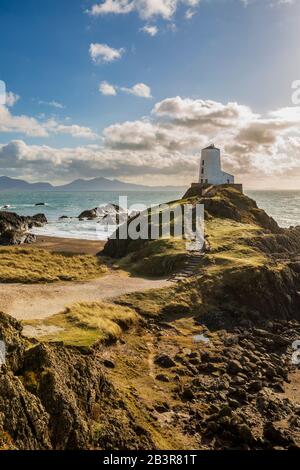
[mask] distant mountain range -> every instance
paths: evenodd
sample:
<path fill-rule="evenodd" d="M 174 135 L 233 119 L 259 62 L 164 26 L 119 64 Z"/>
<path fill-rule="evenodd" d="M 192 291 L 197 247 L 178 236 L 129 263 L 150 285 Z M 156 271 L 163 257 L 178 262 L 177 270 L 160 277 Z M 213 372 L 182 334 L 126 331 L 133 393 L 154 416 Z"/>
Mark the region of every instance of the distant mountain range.
<path fill-rule="evenodd" d="M 112 180 L 102 177 L 95 178 L 90 180 L 78 179 L 68 184 L 57 186 L 53 186 L 52 184 L 43 182 L 33 183 L 29 183 L 23 180 L 2 176 L 0 179 L 0 191 L 183 191 L 186 187 L 162 186 L 154 186 L 156 187 L 127 183 L 117 180 Z"/>

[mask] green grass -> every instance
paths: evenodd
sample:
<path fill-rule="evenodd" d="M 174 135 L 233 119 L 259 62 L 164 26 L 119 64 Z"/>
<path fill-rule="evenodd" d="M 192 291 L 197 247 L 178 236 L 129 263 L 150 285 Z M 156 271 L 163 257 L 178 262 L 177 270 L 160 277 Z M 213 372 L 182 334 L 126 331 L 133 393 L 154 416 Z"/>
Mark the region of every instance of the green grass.
<path fill-rule="evenodd" d="M 41 341 L 48 342 L 62 342 L 66 345 L 73 346 L 91 346 L 97 341 L 113 341 L 119 338 L 124 330 L 138 322 L 138 316 L 133 310 L 127 307 L 118 305 L 101 302 L 94 302 L 92 303 L 82 303 L 76 304 L 66 309 L 65 311 L 42 320 L 31 320 L 22 322 L 25 326 L 25 333 L 32 332 L 29 336 L 35 337 Z"/>
<path fill-rule="evenodd" d="M 229 280 L 243 275 L 251 277 L 251 272 L 268 265 L 269 261 L 267 256 L 260 250 L 250 246 L 249 241 L 262 234 L 262 229 L 256 225 L 236 222 L 228 219 L 213 218 L 205 222 L 206 237 L 210 246 L 198 268 L 195 272 L 195 276 L 171 288 L 145 292 L 134 293 L 120 297 L 117 302 L 135 309 L 141 315 L 147 317 L 159 317 L 166 319 L 181 317 L 194 314 L 199 315 L 208 308 L 213 299 L 214 293 L 222 289 L 223 284 L 231 281 Z M 172 239 L 165 252 L 167 253 L 172 250 Z M 149 261 L 153 262 L 153 254 Z M 131 261 L 135 256 L 131 255 Z"/>
<path fill-rule="evenodd" d="M 124 268 L 133 273 L 139 275 L 153 277 L 162 277 L 168 275 L 182 267 L 187 256 L 187 252 L 185 246 L 185 240 L 172 238 L 168 239 L 162 239 L 149 241 L 141 246 L 138 250 L 130 254 L 119 262 L 120 267 Z"/>
<path fill-rule="evenodd" d="M 251 266 L 256 267 L 262 266 L 268 262 L 267 256 L 262 252 L 254 247 L 250 246 L 249 241 L 255 237 L 259 237 L 262 233 L 261 227 L 251 224 L 244 224 L 225 219 L 219 219 L 215 218 L 206 222 L 205 228 L 207 239 L 210 245 L 210 250 L 206 258 L 208 262 L 207 270 L 213 272 L 229 269 L 247 267 Z"/>
<path fill-rule="evenodd" d="M 9 247 L 0 249 L 0 282 L 5 283 L 41 283 L 46 282 L 87 280 L 101 276 L 108 270 L 98 257 L 89 255 L 76 255 L 52 253 L 42 249 L 32 248 L 22 248 Z"/>

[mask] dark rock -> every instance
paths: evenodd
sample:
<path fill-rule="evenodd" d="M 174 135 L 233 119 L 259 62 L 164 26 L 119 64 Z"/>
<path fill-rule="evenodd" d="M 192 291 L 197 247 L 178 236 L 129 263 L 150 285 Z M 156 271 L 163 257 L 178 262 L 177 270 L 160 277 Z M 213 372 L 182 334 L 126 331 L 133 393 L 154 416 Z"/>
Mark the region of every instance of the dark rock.
<path fill-rule="evenodd" d="M 165 368 L 170 368 L 175 366 L 176 365 L 172 358 L 165 354 L 161 354 L 163 355 L 156 356 L 155 360 L 154 358 L 154 363 L 159 366 Z"/>
<path fill-rule="evenodd" d="M 182 392 L 182 396 L 181 394 L 183 400 L 190 401 L 194 399 L 195 397 L 195 396 L 192 390 L 188 388 L 187 388 Z"/>
<path fill-rule="evenodd" d="M 219 416 L 222 417 L 226 416 L 231 417 L 232 415 L 232 411 L 230 407 L 231 406 L 226 405 L 222 405 L 220 409 L 219 410 Z"/>
<path fill-rule="evenodd" d="M 35 237 L 32 235 L 30 235 L 26 232 L 33 227 L 40 227 L 47 223 L 47 220 L 44 214 L 37 214 L 31 217 L 20 216 L 14 213 L 0 211 L 0 244 L 5 245 L 18 245 L 24 243 L 32 243 L 35 241 Z"/>
<path fill-rule="evenodd" d="M 103 362 L 103 364 L 106 368 L 113 369 L 115 368 L 115 364 L 112 360 L 106 359 Z"/>
<path fill-rule="evenodd" d="M 248 392 L 252 393 L 256 393 L 260 391 L 263 387 L 262 381 L 258 380 L 250 382 L 250 383 L 248 387 Z"/>
<path fill-rule="evenodd" d="M 202 363 L 201 362 L 199 359 L 199 358 L 190 358 L 189 361 L 189 363 L 196 366 Z"/>
<path fill-rule="evenodd" d="M 275 392 L 280 393 L 285 393 L 285 389 L 283 385 L 281 383 L 277 382 L 275 383 L 274 383 L 272 387 Z"/>
<path fill-rule="evenodd" d="M 170 411 L 170 407 L 169 407 L 168 403 L 164 402 L 160 403 L 159 403 L 154 406 L 155 410 L 160 413 L 165 413 L 169 411 Z"/>
<path fill-rule="evenodd" d="M 40 227 L 38 226 L 43 226 L 48 223 L 48 221 L 45 215 L 40 213 L 39 214 L 35 214 L 35 215 L 29 218 L 29 223 L 33 226 Z"/>
<path fill-rule="evenodd" d="M 39 203 L 36 203 L 35 206 L 43 206 L 47 205 L 43 202 Z"/>
<path fill-rule="evenodd" d="M 98 210 L 96 207 L 95 209 L 87 210 L 83 211 L 79 216 L 79 220 L 83 220 L 85 219 L 89 220 L 93 220 L 99 217 Z"/>
<path fill-rule="evenodd" d="M 159 374 L 156 376 L 156 380 L 163 382 L 170 382 L 170 379 L 166 376 L 163 374 Z"/>
<path fill-rule="evenodd" d="M 32 234 L 29 234 L 25 232 L 19 231 L 7 230 L 9 231 L 2 232 L 0 235 L 0 245 L 9 246 L 24 244 L 28 244 L 35 243 L 36 241 L 36 236 Z"/>
<path fill-rule="evenodd" d="M 230 360 L 227 366 L 227 371 L 230 375 L 234 375 L 240 373 L 238 372 L 243 372 L 243 368 L 239 361 L 235 360 Z"/>
<path fill-rule="evenodd" d="M 251 429 L 247 424 L 243 423 L 244 424 L 237 425 L 236 429 L 237 433 L 237 437 L 240 442 L 248 444 L 252 444 L 254 440 L 254 438 Z"/>
<path fill-rule="evenodd" d="M 19 216 L 15 213 L 10 212 L 0 211 L 0 233 L 4 231 L 13 230 L 25 231 L 28 230 L 28 219 L 25 217 Z"/>
<path fill-rule="evenodd" d="M 81 213 L 78 218 L 81 220 L 87 219 L 88 220 L 93 220 L 101 217 L 100 223 L 104 223 L 108 224 L 110 223 L 114 224 L 115 222 L 120 223 L 125 222 L 127 213 L 119 206 L 115 204 L 107 204 L 106 206 L 98 207 L 90 210 L 86 210 Z"/>
<path fill-rule="evenodd" d="M 277 445 L 284 445 L 292 444 L 293 440 L 291 438 L 285 430 L 279 428 L 275 423 L 269 422 L 265 424 L 264 431 L 264 437 L 271 443 Z"/>

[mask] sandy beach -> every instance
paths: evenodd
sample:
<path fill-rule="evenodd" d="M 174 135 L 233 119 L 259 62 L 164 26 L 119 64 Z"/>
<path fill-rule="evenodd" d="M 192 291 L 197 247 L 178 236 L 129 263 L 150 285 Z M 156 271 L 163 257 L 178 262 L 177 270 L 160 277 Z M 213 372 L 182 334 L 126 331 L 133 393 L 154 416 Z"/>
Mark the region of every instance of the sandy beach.
<path fill-rule="evenodd" d="M 54 252 L 60 252 L 76 254 L 88 254 L 95 255 L 102 250 L 106 242 L 101 240 L 97 241 L 89 240 L 76 239 L 55 237 L 47 236 L 37 236 L 37 242 L 29 246 L 31 247 L 42 248 Z"/>

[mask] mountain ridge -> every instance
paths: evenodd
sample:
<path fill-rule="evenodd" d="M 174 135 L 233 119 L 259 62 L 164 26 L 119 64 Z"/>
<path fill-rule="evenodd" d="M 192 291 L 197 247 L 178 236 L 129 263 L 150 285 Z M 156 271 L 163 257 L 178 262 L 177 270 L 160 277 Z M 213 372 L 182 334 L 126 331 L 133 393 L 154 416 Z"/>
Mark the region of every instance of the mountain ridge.
<path fill-rule="evenodd" d="M 47 182 L 30 183 L 24 180 L 12 178 L 5 176 L 0 176 L 0 191 L 16 191 L 14 190 L 29 191 L 33 190 L 40 191 L 97 191 L 154 191 L 152 190 L 161 191 L 180 191 L 185 187 L 165 186 L 151 186 L 128 183 L 117 180 L 113 180 L 103 177 L 99 177 L 87 180 L 83 179 L 77 179 L 66 184 L 55 186 Z"/>

